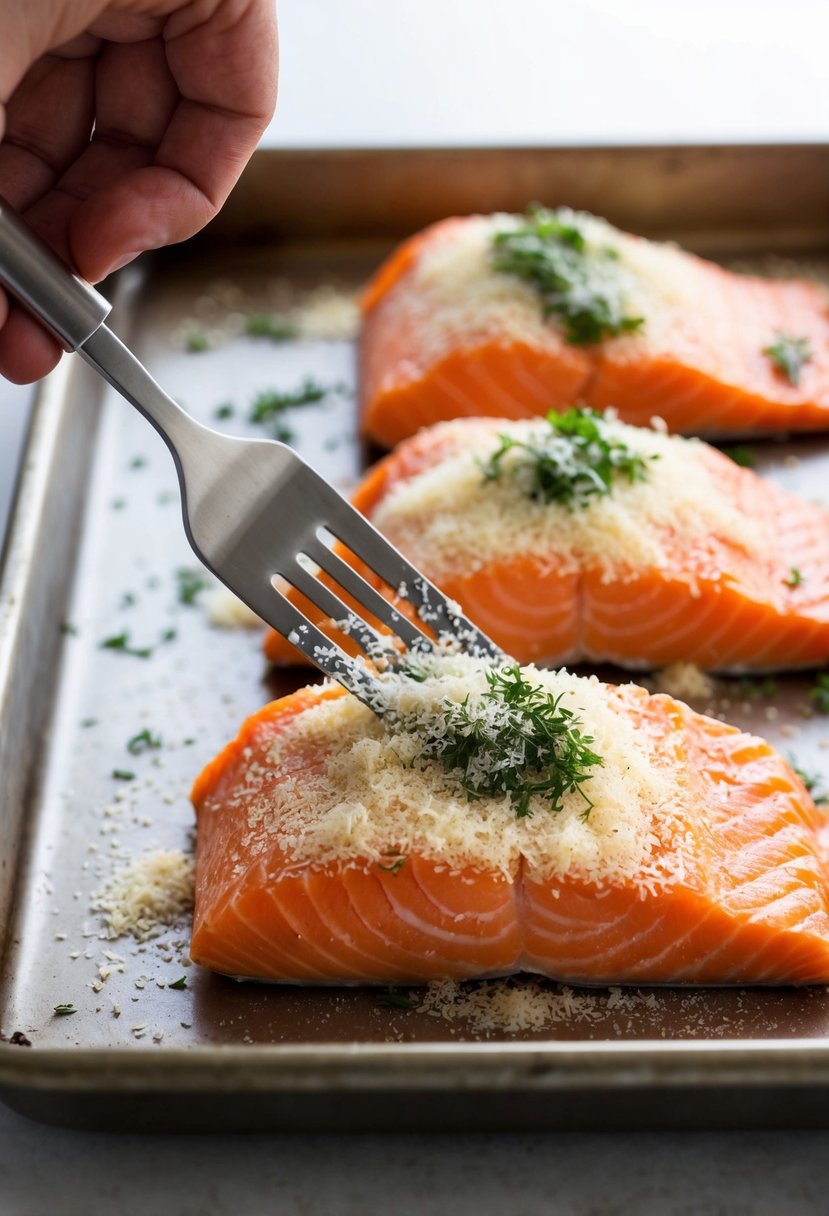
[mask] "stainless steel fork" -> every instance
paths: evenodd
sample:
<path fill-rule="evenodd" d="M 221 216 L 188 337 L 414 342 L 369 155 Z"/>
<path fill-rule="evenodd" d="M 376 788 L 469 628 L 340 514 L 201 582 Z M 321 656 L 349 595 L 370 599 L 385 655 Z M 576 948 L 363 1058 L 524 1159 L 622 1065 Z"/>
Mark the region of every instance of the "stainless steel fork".
<path fill-rule="evenodd" d="M 464 650 L 497 660 L 504 659 L 497 647 L 330 485 L 287 446 L 276 441 L 227 437 L 197 422 L 161 389 L 141 363 L 104 323 L 110 311 L 109 301 L 72 273 L 28 229 L 8 205 L 0 199 L 0 283 L 27 306 L 57 337 L 65 349 L 77 352 L 152 423 L 171 451 L 180 483 L 185 533 L 199 559 L 260 617 L 290 641 L 320 669 L 378 712 L 382 711 L 381 687 L 369 668 L 330 640 L 273 584 L 278 575 L 344 627 L 368 656 L 394 659 L 399 650 L 310 571 L 303 555 L 328 575 L 368 613 L 381 621 L 408 649 L 429 650 L 434 646 L 426 631 L 402 613 L 329 546 L 330 535 L 340 541 L 401 598 L 411 603 L 424 628 L 456 638 Z"/>

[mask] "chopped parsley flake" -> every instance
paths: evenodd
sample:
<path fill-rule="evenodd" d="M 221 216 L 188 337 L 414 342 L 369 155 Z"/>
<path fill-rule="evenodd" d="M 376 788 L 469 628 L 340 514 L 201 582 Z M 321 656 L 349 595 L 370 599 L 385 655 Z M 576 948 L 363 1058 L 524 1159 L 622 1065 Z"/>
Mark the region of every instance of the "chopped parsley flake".
<path fill-rule="evenodd" d="M 180 978 L 175 981 L 171 982 L 166 985 L 167 989 L 182 990 L 186 988 L 187 978 L 184 974 Z"/>
<path fill-rule="evenodd" d="M 148 463 L 147 457 L 139 454 L 132 458 L 129 467 L 133 470 L 137 470 L 145 467 Z"/>
<path fill-rule="evenodd" d="M 824 714 L 829 714 L 829 672 L 824 672 L 817 676 L 815 687 L 811 689 L 809 695 L 819 713 Z"/>
<path fill-rule="evenodd" d="M 132 770 L 117 769 L 112 770 L 112 776 L 114 779 L 126 781 L 131 781 L 135 779 L 136 775 Z"/>
<path fill-rule="evenodd" d="M 795 588 L 803 583 L 804 577 L 801 572 L 797 567 L 791 567 L 789 574 L 784 581 L 785 585 L 791 588 Z"/>
<path fill-rule="evenodd" d="M 606 495 L 612 491 L 614 476 L 621 475 L 630 483 L 646 479 L 649 460 L 628 447 L 626 443 L 610 435 L 603 415 L 593 409 L 571 408 L 561 414 L 554 410 L 547 415 L 548 429 L 521 441 L 505 434 L 499 435 L 500 447 L 482 467 L 486 482 L 500 480 L 506 472 L 523 480 L 530 498 L 547 503 L 556 502 L 572 510 L 583 507 L 592 497 Z"/>
<path fill-rule="evenodd" d="M 72 1003 L 65 1003 L 54 1006 L 54 1016 L 65 1016 L 75 1014 L 77 1011 Z"/>
<path fill-rule="evenodd" d="M 231 402 L 225 402 L 216 407 L 214 413 L 214 417 L 218 420 L 225 420 L 234 416 L 235 408 Z"/>
<path fill-rule="evenodd" d="M 475 702 L 468 697 L 461 703 L 445 701 L 438 729 L 415 726 L 412 733 L 422 739 L 422 758 L 438 760 L 450 776 L 456 779 L 471 801 L 487 796 L 508 795 L 518 818 L 531 814 L 531 800 L 536 794 L 546 797 L 552 812 L 561 810 L 563 797 L 570 792 L 580 793 L 585 805 L 583 814 L 586 818 L 593 804 L 581 786 L 592 777 L 589 769 L 604 762 L 590 747 L 594 738 L 582 734 L 578 717 L 561 705 L 561 699 L 526 680 L 517 664 L 491 670 L 486 673 L 488 687 Z"/>
<path fill-rule="evenodd" d="M 531 283 L 540 297 L 545 316 L 556 316 L 561 320 L 567 340 L 575 346 L 598 343 L 607 337 L 638 331 L 645 320 L 626 311 L 617 251 L 610 247 L 590 247 L 574 213 L 554 211 L 535 205 L 516 227 L 499 231 L 494 236 L 493 264 L 497 271 L 515 275 Z"/>
<path fill-rule="evenodd" d="M 153 652 L 152 647 L 135 647 L 130 644 L 130 632 L 126 630 L 100 641 L 99 648 L 117 651 L 144 659 L 150 658 Z"/>
<path fill-rule="evenodd" d="M 177 597 L 180 604 L 188 606 L 194 605 L 199 595 L 208 585 L 208 581 L 203 570 L 199 568 L 189 567 L 181 567 L 176 570 L 175 574 L 177 585 Z"/>
<path fill-rule="evenodd" d="M 813 352 L 807 338 L 790 336 L 782 333 L 777 333 L 773 344 L 763 348 L 763 352 L 774 364 L 793 386 L 799 386 L 802 367 L 813 359 Z"/>
<path fill-rule="evenodd" d="M 185 349 L 191 353 L 200 353 L 209 350 L 211 345 L 208 335 L 202 331 L 192 331 L 186 336 L 185 343 Z"/>
<path fill-rule="evenodd" d="M 258 393 L 251 406 L 250 421 L 259 424 L 269 424 L 275 421 L 287 410 L 318 402 L 324 399 L 330 390 L 309 376 L 296 390 L 268 390 Z"/>
<path fill-rule="evenodd" d="M 160 736 L 153 734 L 148 728 L 144 728 L 143 730 L 129 739 L 126 745 L 128 751 L 133 755 L 138 755 L 148 750 L 156 750 L 162 747 L 162 740 Z"/>
<path fill-rule="evenodd" d="M 756 469 L 756 456 L 753 449 L 745 445 L 733 445 L 735 446 L 724 447 L 720 450 L 739 466 L 750 469 Z"/>
<path fill-rule="evenodd" d="M 275 314 L 251 313 L 245 319 L 245 331 L 248 336 L 256 338 L 264 338 L 276 342 L 283 342 L 297 337 L 297 326 L 289 319 Z"/>
<path fill-rule="evenodd" d="M 62 634 L 70 636 L 77 636 L 79 631 L 76 625 L 72 622 L 68 620 L 63 620 L 60 624 L 60 630 Z"/>

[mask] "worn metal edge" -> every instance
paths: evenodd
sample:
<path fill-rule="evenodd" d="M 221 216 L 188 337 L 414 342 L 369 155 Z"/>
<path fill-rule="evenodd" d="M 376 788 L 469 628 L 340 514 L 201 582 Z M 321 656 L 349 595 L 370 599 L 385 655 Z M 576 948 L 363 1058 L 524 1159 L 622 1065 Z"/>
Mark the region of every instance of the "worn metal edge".
<path fill-rule="evenodd" d="M 249 1048 L 214 1046 L 192 1049 L 159 1049 L 156 1058 L 135 1051 L 88 1049 L 42 1051 L 9 1046 L 0 1051 L 0 1098 L 3 1087 L 61 1091 L 160 1092 L 175 1090 L 233 1092 L 242 1088 L 255 1092 L 331 1092 L 366 1089 L 485 1090 L 521 1087 L 526 1089 L 605 1088 L 609 1085 L 626 1088 L 715 1087 L 726 1085 L 819 1088 L 829 1087 L 829 1044 L 804 1040 L 756 1040 L 737 1047 L 702 1041 L 679 1044 L 645 1040 L 632 1043 L 560 1042 L 540 1045 L 464 1043 L 462 1059 L 455 1043 L 422 1045 L 394 1044 L 363 1046 L 318 1045 L 299 1049 L 292 1045 Z"/>
<path fill-rule="evenodd" d="M 826 215 L 829 210 L 829 144 L 823 142 L 738 144 L 564 145 L 260 149 L 254 155 L 221 212 L 201 234 L 186 244 L 189 251 L 205 244 L 263 239 L 398 238 L 448 214 L 522 208 L 533 199 L 597 211 L 622 226 L 656 237 L 672 234 L 695 247 L 700 235 L 707 249 L 726 248 L 738 237 L 753 250 L 768 246 L 772 237 L 776 248 L 802 248 L 827 245 Z M 711 210 L 718 212 L 716 230 L 711 232 Z M 773 188 L 786 179 L 785 197 Z"/>
<path fill-rule="evenodd" d="M 74 557 L 70 546 L 72 514 L 80 515 L 81 505 L 72 493 L 62 505 L 61 518 L 69 527 L 65 535 L 65 561 L 44 571 L 33 560 L 40 550 L 44 529 L 49 527 L 54 515 L 54 470 L 61 456 L 72 367 L 65 358 L 38 387 L 11 515 L 0 582 L 0 772 L 4 776 L 0 797 L 0 963 L 4 954 L 4 930 L 18 881 L 17 862 L 22 849 L 27 789 L 35 757 L 41 743 L 40 732 L 52 698 L 48 675 L 58 653 L 60 638 L 58 630 L 44 632 L 39 604 L 65 598 Z M 24 686 L 17 673 L 23 668 L 34 677 Z M 38 593 L 38 585 L 45 580 L 48 593 Z"/>

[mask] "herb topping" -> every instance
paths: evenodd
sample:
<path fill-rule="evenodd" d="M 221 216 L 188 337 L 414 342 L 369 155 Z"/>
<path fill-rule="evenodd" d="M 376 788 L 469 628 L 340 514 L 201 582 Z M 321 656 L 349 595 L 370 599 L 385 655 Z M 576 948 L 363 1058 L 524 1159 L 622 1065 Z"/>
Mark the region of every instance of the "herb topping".
<path fill-rule="evenodd" d="M 547 416 L 548 429 L 521 441 L 505 434 L 500 435 L 500 447 L 483 466 L 485 481 L 499 480 L 507 471 L 522 479 L 531 498 L 548 503 L 557 502 L 572 510 L 583 507 L 592 497 L 611 493 L 614 474 L 622 475 L 630 484 L 647 478 L 649 460 L 655 460 L 657 456 L 645 457 L 631 449 L 625 442 L 610 435 L 603 414 L 591 409 L 572 408 L 562 413 L 552 410 Z"/>
<path fill-rule="evenodd" d="M 531 283 L 540 296 L 545 317 L 554 315 L 562 321 L 566 338 L 573 345 L 585 345 L 600 342 L 605 338 L 639 330 L 644 323 L 644 318 L 627 313 L 623 295 L 623 278 L 619 271 L 618 252 L 610 246 L 590 247 L 577 221 L 578 216 L 563 210 L 556 212 L 537 205 L 530 208 L 527 215 L 517 227 L 496 232 L 494 239 L 494 266 L 497 271 L 513 274 Z"/>
<path fill-rule="evenodd" d="M 423 739 L 421 757 L 438 760 L 450 776 L 455 777 L 471 801 L 487 796 L 508 795 L 519 819 L 531 814 L 530 801 L 535 794 L 547 797 L 552 812 L 561 810 L 564 795 L 577 791 L 585 802 L 585 819 L 593 804 L 581 786 L 591 777 L 590 768 L 603 764 L 603 759 L 589 748 L 594 738 L 582 734 L 578 717 L 560 704 L 562 699 L 526 680 L 517 664 L 486 671 L 487 688 L 476 701 L 444 702 L 444 711 L 435 727 L 416 727 L 413 732 Z"/>
<path fill-rule="evenodd" d="M 763 353 L 774 363 L 776 367 L 788 380 L 794 386 L 799 386 L 802 367 L 813 358 L 813 352 L 807 338 L 790 336 L 779 332 L 775 337 L 774 343 L 763 349 Z"/>

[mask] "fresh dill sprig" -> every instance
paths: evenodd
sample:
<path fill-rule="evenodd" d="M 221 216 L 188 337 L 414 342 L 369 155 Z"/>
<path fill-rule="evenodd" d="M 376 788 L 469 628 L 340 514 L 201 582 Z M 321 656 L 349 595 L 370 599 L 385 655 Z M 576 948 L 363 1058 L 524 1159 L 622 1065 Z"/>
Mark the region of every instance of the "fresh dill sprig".
<path fill-rule="evenodd" d="M 791 588 L 795 588 L 804 582 L 804 577 L 799 568 L 792 566 L 787 577 L 783 580 L 785 585 Z"/>
<path fill-rule="evenodd" d="M 581 787 L 592 776 L 590 769 L 604 762 L 590 747 L 594 739 L 582 733 L 578 717 L 560 703 L 562 699 L 528 681 L 517 664 L 486 671 L 488 688 L 474 702 L 468 697 L 461 703 L 445 701 L 438 731 L 426 730 L 421 755 L 439 761 L 447 772 L 456 778 L 470 800 L 507 794 L 519 819 L 530 814 L 533 796 L 544 796 L 553 812 L 561 810 L 565 794 L 576 791 L 584 801 L 584 818 L 594 805 Z"/>
<path fill-rule="evenodd" d="M 120 633 L 103 639 L 99 644 L 99 648 L 116 651 L 144 659 L 149 659 L 152 655 L 153 647 L 137 647 L 132 645 L 130 641 L 130 633 L 127 629 Z"/>
<path fill-rule="evenodd" d="M 799 385 L 803 366 L 813 358 L 813 352 L 808 339 L 803 337 L 796 337 L 782 333 L 777 333 L 773 344 L 763 348 L 763 352 L 794 387 Z"/>
<path fill-rule="evenodd" d="M 638 331 L 644 323 L 644 318 L 627 313 L 616 249 L 606 246 L 590 247 L 574 215 L 534 205 L 516 227 L 496 232 L 494 238 L 493 265 L 497 271 L 515 275 L 531 283 L 540 297 L 544 315 L 558 317 L 562 323 L 567 341 L 577 346 L 600 342 L 607 337 Z"/>
<path fill-rule="evenodd" d="M 571 408 L 562 413 L 552 410 L 547 415 L 547 430 L 532 435 L 523 441 L 501 433 L 499 449 L 482 465 L 485 482 L 500 480 L 506 471 L 525 480 L 529 496 L 538 501 L 561 504 L 572 510 L 583 507 L 592 497 L 606 495 L 612 491 L 614 475 L 623 476 L 630 484 L 647 478 L 649 464 L 656 456 L 645 457 L 632 449 L 623 441 L 610 434 L 602 414 L 592 409 Z M 514 456 L 505 464 L 508 453 Z"/>

